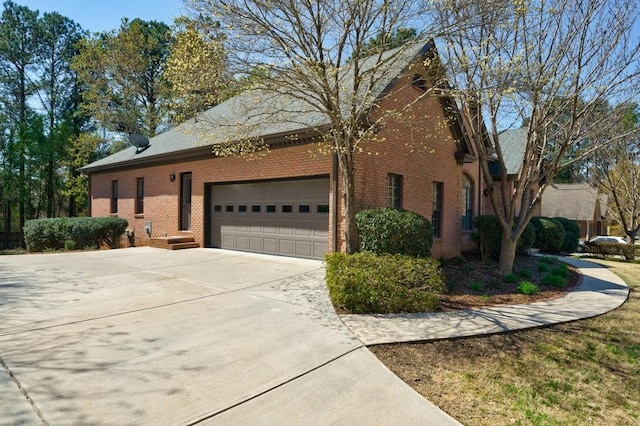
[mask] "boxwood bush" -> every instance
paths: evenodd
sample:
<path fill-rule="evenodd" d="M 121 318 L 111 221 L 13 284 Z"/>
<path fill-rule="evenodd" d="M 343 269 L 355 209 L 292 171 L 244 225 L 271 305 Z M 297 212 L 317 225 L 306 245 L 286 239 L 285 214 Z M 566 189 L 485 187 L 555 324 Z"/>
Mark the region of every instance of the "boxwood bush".
<path fill-rule="evenodd" d="M 71 246 L 71 242 L 75 243 L 75 247 L 82 248 L 89 246 L 100 248 L 103 244 L 116 249 L 129 223 L 123 218 L 101 217 L 94 218 L 82 217 L 77 218 L 55 218 L 30 220 L 25 223 L 24 232 L 27 249 L 32 252 L 39 252 L 48 249 L 56 250 Z"/>
<path fill-rule="evenodd" d="M 378 208 L 360 211 L 356 216 L 356 223 L 358 228 L 360 240 L 360 250 L 369 251 L 380 254 L 384 253 L 393 254 L 403 254 L 413 256 L 430 257 L 433 240 L 432 233 L 432 226 L 429 220 L 418 214 L 412 212 L 390 208 Z"/>
<path fill-rule="evenodd" d="M 327 254 L 326 259 L 326 276 L 330 297 L 335 307 L 354 313 L 394 313 L 434 311 L 439 305 L 438 294 L 445 290 L 444 277 L 438 261 L 428 258 L 422 258 L 396 254 L 384 254 L 380 255 L 370 252 L 362 252 L 349 255 L 340 252 Z"/>
<path fill-rule="evenodd" d="M 565 231 L 562 223 L 555 219 L 544 217 L 533 217 L 530 222 L 535 226 L 536 235 L 534 247 L 539 249 L 541 253 L 557 253 L 561 251 L 565 236 Z"/>
<path fill-rule="evenodd" d="M 558 221 L 563 227 L 565 231 L 565 234 L 561 249 L 562 252 L 569 253 L 575 252 L 577 249 L 580 237 L 581 230 L 579 224 L 575 221 L 570 219 L 559 217 L 553 218 Z"/>
<path fill-rule="evenodd" d="M 492 215 L 480 215 L 475 218 L 474 223 L 476 230 L 472 235 L 472 239 L 479 247 L 483 260 L 494 259 L 499 259 L 501 248 L 502 231 L 497 218 Z M 527 251 L 533 246 L 535 239 L 535 229 L 530 222 L 524 230 L 518 241 L 516 249 L 518 253 L 523 253 Z"/>
<path fill-rule="evenodd" d="M 586 251 L 599 257 L 622 256 L 626 261 L 631 261 L 640 256 L 640 245 L 634 244 L 613 243 L 595 242 L 586 242 Z"/>

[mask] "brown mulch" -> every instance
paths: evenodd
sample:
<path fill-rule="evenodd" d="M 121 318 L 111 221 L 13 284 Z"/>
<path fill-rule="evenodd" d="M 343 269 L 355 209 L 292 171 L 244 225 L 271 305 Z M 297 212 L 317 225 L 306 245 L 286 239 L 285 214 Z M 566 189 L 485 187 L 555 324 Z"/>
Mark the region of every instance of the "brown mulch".
<path fill-rule="evenodd" d="M 581 277 L 574 268 L 569 267 L 571 274 L 569 278 L 567 287 L 563 289 L 543 285 L 541 281 L 546 272 L 538 271 L 541 257 L 531 256 L 517 256 L 514 265 L 513 271 L 517 278 L 515 283 L 508 283 L 499 272 L 496 262 L 483 262 L 479 255 L 471 254 L 463 257 L 444 260 L 441 266 L 444 272 L 447 291 L 440 296 L 442 311 L 464 309 L 503 304 L 522 304 L 554 299 L 561 297 L 579 285 Z M 540 291 L 534 295 L 528 295 L 520 294 L 517 289 L 519 281 L 530 281 L 538 286 Z M 531 277 L 523 277 L 523 270 L 530 272 Z"/>

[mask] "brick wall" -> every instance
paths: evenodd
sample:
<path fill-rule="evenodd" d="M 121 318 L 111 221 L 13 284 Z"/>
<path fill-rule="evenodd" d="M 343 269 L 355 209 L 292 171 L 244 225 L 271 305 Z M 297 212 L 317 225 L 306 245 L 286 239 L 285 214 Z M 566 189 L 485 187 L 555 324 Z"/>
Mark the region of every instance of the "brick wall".
<path fill-rule="evenodd" d="M 372 115 L 373 120 L 379 118 L 378 111 L 393 110 L 398 105 L 415 104 L 393 120 L 387 120 L 375 139 L 363 144 L 356 158 L 356 190 L 359 209 L 387 206 L 387 174 L 391 173 L 403 175 L 403 208 L 420 214 L 431 220 L 433 197 L 433 182 L 442 182 L 444 187 L 442 238 L 434 240 L 433 256 L 455 256 L 469 247 L 468 234 L 461 231 L 462 202 L 462 174 L 464 170 L 477 187 L 479 180 L 477 164 L 458 165 L 455 159 L 456 146 L 443 114 L 442 108 L 437 98 L 426 96 L 415 102 L 424 92 L 412 84 L 412 74 L 400 79 Z M 118 216 L 129 219 L 129 228 L 134 231 L 137 245 L 148 245 L 148 237 L 144 232 L 144 221 L 152 221 L 152 236 L 173 235 L 191 235 L 204 246 L 204 192 L 206 183 L 235 182 L 323 175 L 330 175 L 332 171 L 332 156 L 320 153 L 315 144 L 274 149 L 263 158 L 249 159 L 235 157 L 211 158 L 175 164 L 150 167 L 143 169 L 96 173 L 92 175 L 91 203 L 93 216 L 106 216 L 110 214 L 111 180 L 119 180 L 119 197 Z M 180 173 L 192 172 L 192 228 L 190 232 L 179 231 Z M 134 215 L 136 177 L 145 177 L 145 206 L 143 215 Z M 342 205 L 338 210 L 338 237 L 342 240 L 344 211 Z M 331 251 L 332 219 L 329 223 L 329 246 Z M 177 179 L 172 183 L 168 177 L 173 173 Z M 330 194 L 330 212 L 335 211 Z M 338 249 L 344 249 L 344 240 L 339 242 Z"/>
<path fill-rule="evenodd" d="M 356 172 L 356 185 L 359 203 L 358 210 L 387 205 L 387 175 L 391 173 L 403 176 L 403 208 L 422 215 L 431 221 L 433 201 L 433 182 L 442 182 L 444 191 L 442 237 L 434 240 L 432 253 L 434 257 L 449 257 L 459 255 L 463 246 L 463 238 L 461 230 L 462 202 L 462 178 L 463 166 L 457 164 L 454 155 L 457 149 L 449 128 L 446 124 L 441 105 L 437 99 L 431 96 L 424 97 L 415 102 L 424 92 L 411 84 L 412 75 L 398 81 L 394 89 L 380 104 L 379 111 L 393 110 L 396 105 L 406 105 L 414 103 L 410 110 L 402 112 L 397 119 L 385 120 L 384 129 L 378 134 L 377 138 L 362 145 L 362 151 L 357 155 Z M 468 173 L 477 183 L 477 167 L 469 169 Z"/>
<path fill-rule="evenodd" d="M 129 229 L 134 230 L 136 245 L 148 245 L 149 238 L 144 231 L 144 221 L 152 221 L 152 236 L 175 235 L 191 236 L 204 247 L 204 195 L 205 183 L 252 181 L 256 180 L 325 175 L 331 173 L 332 159 L 331 155 L 319 154 L 312 144 L 299 146 L 274 149 L 264 157 L 251 159 L 237 157 L 211 158 L 188 162 L 121 171 L 94 173 L 91 178 L 91 216 L 110 216 L 111 181 L 119 180 L 118 216 L 129 220 Z M 180 203 L 180 173 L 192 172 L 192 229 L 188 231 L 179 231 Z M 136 183 L 138 177 L 144 177 L 144 215 L 135 215 L 134 210 Z M 173 173 L 177 178 L 171 183 L 170 177 Z"/>

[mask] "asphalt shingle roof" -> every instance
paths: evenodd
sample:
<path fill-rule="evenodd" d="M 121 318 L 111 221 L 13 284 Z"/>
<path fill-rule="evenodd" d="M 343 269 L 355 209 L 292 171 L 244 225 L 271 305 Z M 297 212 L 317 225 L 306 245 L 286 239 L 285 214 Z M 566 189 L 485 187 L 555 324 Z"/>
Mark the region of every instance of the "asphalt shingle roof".
<path fill-rule="evenodd" d="M 154 160 L 153 159 L 230 141 L 254 138 L 266 138 L 272 136 L 296 133 L 311 129 L 318 129 L 329 125 L 329 117 L 305 101 L 312 95 L 303 93 L 292 94 L 263 90 L 248 90 L 202 113 L 197 117 L 152 138 L 148 147 L 139 152 L 132 146 L 85 166 L 80 170 L 87 172 L 102 170 Z M 357 97 L 365 103 L 363 110 L 372 106 L 415 59 L 424 53 L 433 45 L 429 43 L 419 43 L 385 52 L 382 56 L 381 65 L 374 70 L 377 78 L 371 79 L 372 85 L 362 87 Z M 351 98 L 348 88 L 354 71 L 347 66 L 340 78 L 344 83 L 343 111 L 347 111 L 348 103 Z M 361 64 L 362 69 L 371 70 L 379 58 L 373 57 L 364 60 Z"/>
<path fill-rule="evenodd" d="M 542 196 L 541 211 L 542 216 L 549 217 L 564 217 L 570 219 L 588 221 L 598 219 L 595 215 L 601 215 L 603 210 L 606 206 L 607 200 L 606 196 L 600 195 L 596 189 L 587 184 L 553 184 L 548 186 Z"/>
<path fill-rule="evenodd" d="M 527 128 L 520 128 L 516 129 L 510 129 L 503 132 L 499 135 L 499 144 L 504 160 L 508 175 L 517 174 L 522 166 L 525 152 L 527 137 Z M 490 164 L 491 173 L 495 176 L 499 176 L 501 172 L 499 163 L 496 161 Z"/>
<path fill-rule="evenodd" d="M 527 139 L 527 128 L 520 128 L 516 129 L 511 129 L 504 132 L 499 136 L 500 145 L 504 159 L 508 174 L 515 174 L 521 169 L 524 157 Z"/>

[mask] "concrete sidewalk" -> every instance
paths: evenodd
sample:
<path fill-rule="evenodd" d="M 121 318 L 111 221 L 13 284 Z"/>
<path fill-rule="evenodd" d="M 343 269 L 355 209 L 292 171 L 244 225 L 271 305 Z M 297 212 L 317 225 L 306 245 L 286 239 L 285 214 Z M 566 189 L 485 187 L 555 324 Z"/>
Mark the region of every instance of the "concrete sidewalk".
<path fill-rule="evenodd" d="M 341 315 L 341 319 L 358 339 L 366 345 L 406 342 L 428 341 L 494 334 L 550 325 L 593 317 L 610 311 L 621 305 L 627 300 L 629 293 L 628 287 L 619 277 L 600 265 L 582 260 L 570 258 L 559 259 L 577 268 L 584 278 L 578 288 L 561 298 L 553 300 L 522 305 L 509 305 L 453 312 L 377 315 Z"/>

